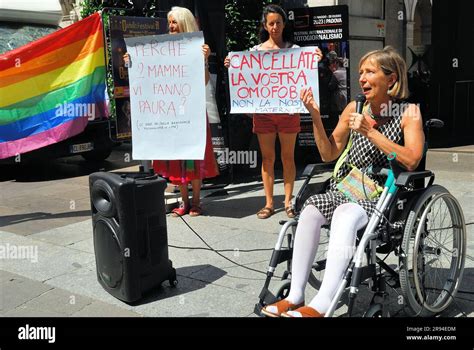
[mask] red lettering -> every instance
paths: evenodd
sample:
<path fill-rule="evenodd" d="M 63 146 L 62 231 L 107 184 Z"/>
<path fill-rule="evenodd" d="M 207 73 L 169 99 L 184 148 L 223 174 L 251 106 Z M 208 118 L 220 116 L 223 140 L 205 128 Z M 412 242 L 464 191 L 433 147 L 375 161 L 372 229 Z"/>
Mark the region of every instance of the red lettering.
<path fill-rule="evenodd" d="M 296 88 L 296 86 L 290 86 L 290 99 L 293 99 L 294 100 L 298 98 L 298 94 Z"/>
<path fill-rule="evenodd" d="M 286 97 L 288 94 L 288 88 L 284 87 L 282 87 L 276 92 L 278 93 L 278 97 L 281 98 L 286 98 Z"/>
<path fill-rule="evenodd" d="M 155 101 L 150 102 L 146 100 L 139 100 L 139 109 L 140 113 L 146 114 L 146 113 L 150 114 L 159 115 L 167 115 L 176 116 L 176 110 L 173 102 L 171 102 L 167 105 L 166 101 L 161 100 Z"/>
<path fill-rule="evenodd" d="M 161 95 L 184 96 L 186 97 L 190 95 L 191 91 L 191 87 L 188 83 L 180 84 L 162 84 L 156 83 L 154 84 L 153 85 L 153 93 L 156 95 Z"/>
<path fill-rule="evenodd" d="M 269 88 L 267 87 L 262 87 L 260 90 L 260 96 L 256 96 L 259 97 L 268 98 L 270 96 L 271 92 Z"/>
<path fill-rule="evenodd" d="M 272 56 L 272 61 L 271 65 L 272 69 L 273 70 L 277 69 L 276 66 L 277 61 L 278 63 L 278 58 L 274 52 Z"/>
<path fill-rule="evenodd" d="M 134 95 L 134 96 L 141 95 L 142 95 L 142 87 L 140 86 L 134 86 L 133 88 L 132 86 L 132 91 Z"/>
<path fill-rule="evenodd" d="M 267 55 L 271 55 L 271 53 L 267 51 L 262 54 L 262 64 L 263 70 L 268 70 L 272 69 L 272 65 L 271 64 L 269 65 L 264 65 L 265 63 L 265 61 L 269 61 L 270 59 L 267 60 L 266 57 Z"/>
<path fill-rule="evenodd" d="M 235 54 L 230 56 L 230 67 L 234 68 L 235 69 L 241 69 L 241 61 L 239 59 L 239 54 Z"/>
<path fill-rule="evenodd" d="M 311 55 L 311 63 L 310 68 L 311 70 L 318 69 L 318 59 L 316 54 L 315 53 Z"/>
<path fill-rule="evenodd" d="M 148 101 L 144 101 L 140 100 L 139 103 L 139 107 L 140 113 L 151 113 L 151 109 L 149 104 Z"/>
<path fill-rule="evenodd" d="M 307 81 L 307 77 L 305 72 L 304 71 L 300 71 L 295 81 L 295 84 L 297 84 L 301 81 L 299 80 L 303 80 L 304 81 L 300 84 L 306 85 L 304 86 L 308 85 Z"/>
<path fill-rule="evenodd" d="M 261 62 L 261 55 L 258 51 L 256 55 L 254 53 L 250 53 L 249 58 L 250 56 L 250 61 L 249 59 L 250 65 L 250 69 L 253 69 L 254 67 L 254 62 L 258 69 L 262 69 Z"/>
<path fill-rule="evenodd" d="M 251 77 L 255 85 L 259 85 L 260 83 L 262 73 L 258 73 L 258 74 L 251 73 Z"/>
<path fill-rule="evenodd" d="M 174 106 L 174 103 L 172 102 L 171 101 L 168 107 L 167 114 L 169 115 L 176 116 L 176 110 Z"/>
<path fill-rule="evenodd" d="M 231 82 L 232 86 L 237 86 L 243 84 L 247 85 L 248 84 L 243 74 L 241 73 L 236 74 L 232 73 L 231 76 Z"/>
<path fill-rule="evenodd" d="M 157 55 L 161 54 L 160 53 L 157 47 L 160 44 L 154 40 L 152 40 L 150 41 L 151 53 L 152 53 L 151 56 Z"/>
<path fill-rule="evenodd" d="M 244 66 L 248 66 L 246 67 L 250 69 L 252 68 L 250 64 L 249 58 L 246 57 L 248 56 L 242 56 L 241 65 L 240 69 L 243 69 Z M 250 56 L 252 56 L 251 54 Z"/>
<path fill-rule="evenodd" d="M 149 43 L 137 43 L 134 47 L 136 56 L 148 57 L 149 56 L 184 56 L 186 53 L 186 46 L 184 43 L 176 41 L 159 42 L 151 39 Z"/>

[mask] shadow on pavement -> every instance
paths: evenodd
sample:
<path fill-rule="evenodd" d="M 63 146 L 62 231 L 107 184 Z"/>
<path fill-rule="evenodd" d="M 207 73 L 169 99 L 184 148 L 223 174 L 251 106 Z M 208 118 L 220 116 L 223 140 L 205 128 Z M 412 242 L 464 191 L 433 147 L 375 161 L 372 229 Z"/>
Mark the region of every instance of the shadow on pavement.
<path fill-rule="evenodd" d="M 474 311 L 474 268 L 466 267 L 464 270 L 463 278 L 461 283 L 457 294 L 455 297 L 454 301 L 451 305 L 446 311 L 441 314 L 442 317 L 458 317 L 462 316 L 466 317 Z"/>
<path fill-rule="evenodd" d="M 131 306 L 137 306 L 151 303 L 171 297 L 177 296 L 189 293 L 206 287 L 206 285 L 210 284 L 226 275 L 228 273 L 223 270 L 211 265 L 198 265 L 196 266 L 191 266 L 178 268 L 176 269 L 178 284 L 176 288 L 171 288 L 168 286 L 166 281 L 160 286 L 150 291 L 141 299 L 133 303 L 130 303 Z M 199 279 L 193 279 L 192 274 L 202 270 L 206 268 L 206 281 Z"/>
<path fill-rule="evenodd" d="M 63 218 L 78 217 L 91 217 L 91 210 L 84 210 L 82 211 L 72 211 L 54 214 L 42 212 L 37 212 L 25 214 L 12 215 L 0 216 L 0 227 L 3 227 L 20 223 L 38 220 L 59 219 Z"/>
<path fill-rule="evenodd" d="M 127 146 L 120 146 L 114 150 L 107 160 L 103 161 L 96 161 L 86 160 L 80 156 L 65 157 L 65 158 L 33 160 L 18 164 L 0 164 L 0 181 L 35 182 L 58 180 L 89 175 L 94 172 L 101 171 L 111 171 L 140 164 L 136 161 L 129 161 L 131 152 Z"/>
<path fill-rule="evenodd" d="M 237 218 L 241 218 L 254 215 L 265 206 L 265 198 L 263 193 L 259 193 L 256 197 L 232 198 L 245 194 L 261 191 L 263 190 L 263 182 L 250 184 L 240 183 L 243 185 L 234 186 L 212 192 L 203 197 L 209 199 L 204 205 L 204 209 L 203 216 Z M 284 210 L 284 195 L 274 195 L 274 201 L 275 213 L 277 213 Z M 279 179 L 274 181 L 274 186 L 283 186 L 283 180 Z"/>
<path fill-rule="evenodd" d="M 265 196 L 256 196 L 256 197 L 221 199 L 214 199 L 206 204 L 204 208 L 203 216 L 221 217 L 230 218 L 242 218 L 255 215 L 258 211 L 264 207 L 265 203 Z M 284 202 L 284 195 L 276 195 L 274 198 L 274 202 L 275 212 L 277 213 L 284 210 L 283 200 Z"/>

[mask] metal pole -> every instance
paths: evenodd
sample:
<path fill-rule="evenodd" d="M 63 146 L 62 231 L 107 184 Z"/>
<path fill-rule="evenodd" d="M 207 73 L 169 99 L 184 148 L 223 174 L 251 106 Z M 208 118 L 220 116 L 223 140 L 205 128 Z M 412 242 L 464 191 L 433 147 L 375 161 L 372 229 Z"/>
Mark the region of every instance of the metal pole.
<path fill-rule="evenodd" d="M 150 160 L 141 160 L 140 163 L 140 170 L 141 172 L 143 168 L 143 172 L 147 173 L 151 173 L 153 170 L 152 164 Z"/>

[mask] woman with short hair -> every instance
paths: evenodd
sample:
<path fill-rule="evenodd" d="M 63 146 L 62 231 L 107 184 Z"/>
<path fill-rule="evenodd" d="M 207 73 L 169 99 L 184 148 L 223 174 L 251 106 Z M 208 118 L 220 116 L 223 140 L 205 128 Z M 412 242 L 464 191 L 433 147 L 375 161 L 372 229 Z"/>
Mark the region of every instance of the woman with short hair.
<path fill-rule="evenodd" d="M 349 144 L 347 156 L 324 193 L 314 195 L 305 202 L 296 231 L 293 254 L 291 287 L 288 297 L 261 310 L 263 314 L 270 317 L 322 317 L 327 311 L 354 252 L 357 231 L 363 228 L 374 211 L 377 198 L 365 198 L 355 201 L 350 199 L 337 189 L 338 179 L 345 177 L 353 167 L 363 169 L 372 166 L 388 168 L 387 155 L 393 152 L 397 154 L 397 161 L 409 171 L 415 170 L 423 155 L 424 138 L 421 114 L 416 105 L 404 105 L 406 108 L 390 108 L 397 104 L 401 104 L 408 96 L 407 75 L 406 64 L 399 54 L 390 46 L 380 50 L 371 51 L 362 57 L 359 64 L 359 83 L 366 100 L 362 114 L 356 113 L 356 102 L 351 102 L 345 108 L 333 133 L 328 138 L 322 123 L 319 108 L 315 101 L 311 90 L 302 89 L 300 97 L 312 116 L 315 141 L 323 161 L 330 162 L 337 159 Z M 304 291 L 319 243 L 321 225 L 331 224 L 330 238 L 323 282 L 317 294 L 308 305 L 304 307 Z M 365 175 L 380 185 L 384 184 L 380 176 Z"/>

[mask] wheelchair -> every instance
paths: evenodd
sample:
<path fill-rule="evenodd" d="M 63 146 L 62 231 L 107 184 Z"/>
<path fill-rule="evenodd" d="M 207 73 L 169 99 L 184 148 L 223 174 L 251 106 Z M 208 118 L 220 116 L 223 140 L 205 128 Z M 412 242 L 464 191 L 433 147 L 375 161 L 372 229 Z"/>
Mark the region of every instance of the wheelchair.
<path fill-rule="evenodd" d="M 428 170 L 419 170 L 408 173 L 397 164 L 395 153 L 388 156 L 390 169 L 367 169 L 370 173 L 388 176 L 384 189 L 377 202 L 376 209 L 365 228 L 357 232 L 356 249 L 325 317 L 332 317 L 345 291 L 349 288 L 347 316 L 352 316 L 354 302 L 362 284 L 367 284 L 373 294 L 368 309 L 364 312 L 363 317 L 378 317 L 387 316 L 384 303 L 388 296 L 387 287 L 400 288 L 404 309 L 410 317 L 428 317 L 436 315 L 448 308 L 453 301 L 462 280 L 466 253 L 466 227 L 462 208 L 454 196 L 444 187 L 434 184 L 435 174 Z M 298 215 L 294 219 L 279 222 L 282 226 L 270 260 L 266 278 L 254 311 L 260 316 L 262 308 L 288 296 L 291 283 L 291 266 L 294 238 L 298 221 Z M 301 175 L 306 178 L 295 200 L 295 211 L 299 214 L 306 199 L 315 194 L 323 192 L 327 187 L 329 180 L 312 183 L 314 176 L 333 168 L 333 164 L 309 164 Z M 330 236 L 329 225 L 321 227 L 320 243 L 308 280 L 308 284 L 319 291 L 326 262 L 326 255 Z M 439 128 L 443 126 L 443 121 L 436 119 L 429 119 L 424 126 L 427 141 L 430 128 Z M 286 262 L 286 269 L 283 273 L 280 281 L 270 287 L 278 265 Z M 390 255 L 399 264 L 394 268 L 385 261 Z M 425 157 L 418 167 L 424 169 Z M 425 156 L 428 144 L 425 142 Z"/>

